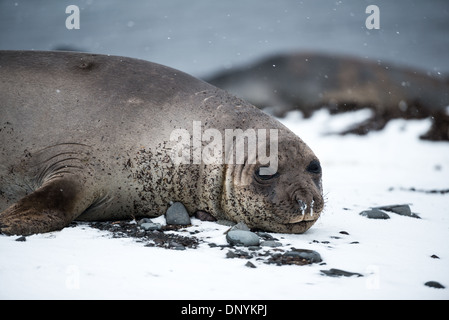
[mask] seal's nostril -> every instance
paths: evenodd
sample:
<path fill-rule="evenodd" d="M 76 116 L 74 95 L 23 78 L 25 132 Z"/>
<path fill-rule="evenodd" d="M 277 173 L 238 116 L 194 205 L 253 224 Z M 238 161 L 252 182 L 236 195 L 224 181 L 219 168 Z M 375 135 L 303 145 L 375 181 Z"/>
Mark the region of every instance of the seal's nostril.
<path fill-rule="evenodd" d="M 297 200 L 297 201 L 299 205 L 300 211 L 301 209 L 301 214 L 304 215 L 306 208 L 307 210 L 307 205 L 304 201 L 300 200 Z"/>

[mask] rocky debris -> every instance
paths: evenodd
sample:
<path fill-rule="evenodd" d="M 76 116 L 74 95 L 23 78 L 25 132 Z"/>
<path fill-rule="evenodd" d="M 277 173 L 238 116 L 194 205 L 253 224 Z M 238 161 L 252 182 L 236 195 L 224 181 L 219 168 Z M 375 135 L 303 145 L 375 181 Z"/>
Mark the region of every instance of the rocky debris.
<path fill-rule="evenodd" d="M 299 266 L 322 262 L 321 255 L 317 252 L 312 250 L 304 249 L 299 249 L 293 248 L 285 253 L 284 250 L 276 248 L 276 249 L 266 251 L 260 249 L 262 248 L 258 247 L 253 249 L 247 248 L 249 250 L 239 249 L 229 250 L 226 254 L 226 258 L 233 258 L 244 259 L 249 260 L 254 258 L 257 261 L 261 261 L 267 264 L 274 264 L 278 266 L 287 265 L 299 265 Z"/>
<path fill-rule="evenodd" d="M 445 194 L 449 193 L 449 189 L 419 189 L 412 187 L 410 188 L 400 188 L 400 190 L 415 192 L 427 193 L 428 194 Z M 389 189 L 389 191 L 393 191 L 394 189 L 393 187 Z"/>
<path fill-rule="evenodd" d="M 355 276 L 359 277 L 363 277 L 363 275 L 359 273 L 351 272 L 339 269 L 332 268 L 328 270 L 320 270 L 320 272 L 327 276 L 336 277 L 342 277 L 340 276 L 348 277 Z"/>
<path fill-rule="evenodd" d="M 399 205 L 393 205 L 383 206 L 374 208 L 372 209 L 377 209 L 381 210 L 395 213 L 400 215 L 407 216 L 420 219 L 420 217 L 416 214 L 411 212 L 410 206 L 406 204 L 403 204 Z"/>
<path fill-rule="evenodd" d="M 391 205 L 375 207 L 371 208 L 371 209 L 360 212 L 360 215 L 364 216 L 371 219 L 389 219 L 390 217 L 386 212 L 394 213 L 399 215 L 411 217 L 420 219 L 419 215 L 412 213 L 409 204 L 400 204 L 398 205 Z"/>
<path fill-rule="evenodd" d="M 95 222 L 89 223 L 90 226 L 98 229 L 111 232 L 113 238 L 127 238 L 129 237 L 134 238 L 139 242 L 143 242 L 148 247 L 158 247 L 177 250 L 184 250 L 187 248 L 196 249 L 201 242 L 199 239 L 193 236 L 183 236 L 176 233 L 171 233 L 165 232 L 172 230 L 166 226 L 161 226 L 161 228 L 156 230 L 145 230 L 144 225 L 147 224 L 151 224 L 160 225 L 156 223 L 148 222 L 152 220 L 145 218 L 146 220 L 142 219 L 137 223 L 130 223 L 129 221 L 103 222 Z"/>
<path fill-rule="evenodd" d="M 268 263 L 279 265 L 305 265 L 309 264 L 322 262 L 322 259 L 319 253 L 313 250 L 291 248 L 293 249 L 283 254 L 276 254 L 271 257 L 268 261 Z"/>
<path fill-rule="evenodd" d="M 226 237 L 228 244 L 223 244 L 207 243 L 210 248 L 216 248 L 220 250 L 227 248 L 226 258 L 251 260 L 246 266 L 254 269 L 257 261 L 268 264 L 283 265 L 304 265 L 322 262 L 321 255 L 317 252 L 312 250 L 291 248 L 287 249 L 279 240 L 272 235 L 266 232 L 251 232 L 247 226 L 242 222 L 233 225 L 226 233 Z M 124 238 L 131 237 L 142 243 L 148 247 L 157 247 L 175 250 L 196 249 L 201 243 L 208 242 L 191 235 L 201 233 L 197 230 L 189 231 L 188 227 L 181 225 L 163 225 L 154 222 L 148 218 L 144 218 L 137 221 L 93 222 L 88 223 L 91 227 L 111 232 L 113 238 Z M 186 236 L 180 233 L 191 234 Z"/>
<path fill-rule="evenodd" d="M 167 224 L 174 225 L 190 225 L 191 223 L 190 217 L 186 209 L 182 203 L 178 202 L 174 202 L 167 210 L 166 215 L 165 214 Z"/>

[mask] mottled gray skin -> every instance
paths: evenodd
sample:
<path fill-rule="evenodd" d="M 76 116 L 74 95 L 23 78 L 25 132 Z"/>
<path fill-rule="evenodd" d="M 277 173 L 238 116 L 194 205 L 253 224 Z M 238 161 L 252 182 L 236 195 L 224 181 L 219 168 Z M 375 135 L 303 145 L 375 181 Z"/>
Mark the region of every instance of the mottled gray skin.
<path fill-rule="evenodd" d="M 191 214 L 198 210 L 207 212 L 216 218 L 245 222 L 248 226 L 275 232 L 302 233 L 312 226 L 323 209 L 321 170 L 317 157 L 303 141 L 276 120 L 249 104 L 209 84 L 174 69 L 145 61 L 121 57 L 69 52 L 0 51 L 0 233 L 25 235 L 59 230 L 74 220 L 112 220 L 143 216 L 154 217 L 164 214 L 171 200 L 182 202 Z M 170 133 L 175 129 L 186 129 L 192 132 L 192 121 L 201 121 L 204 129 L 262 128 L 279 130 L 279 158 L 278 175 L 268 180 L 262 180 L 255 173 L 260 165 L 191 164 L 175 165 L 170 156 L 174 142 L 170 142 Z"/>

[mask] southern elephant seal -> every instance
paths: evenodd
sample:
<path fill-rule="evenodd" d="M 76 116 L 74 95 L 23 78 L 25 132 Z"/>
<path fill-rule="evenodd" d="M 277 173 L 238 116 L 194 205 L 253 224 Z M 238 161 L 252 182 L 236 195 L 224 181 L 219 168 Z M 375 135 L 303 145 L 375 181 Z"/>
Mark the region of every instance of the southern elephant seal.
<path fill-rule="evenodd" d="M 245 222 L 249 227 L 284 233 L 301 233 L 310 228 L 320 215 L 324 205 L 321 181 L 321 167 L 318 159 L 303 141 L 275 119 L 249 104 L 209 84 L 177 70 L 146 61 L 122 57 L 70 52 L 0 51 L 0 227 L 2 233 L 27 235 L 61 229 L 74 220 L 107 220 L 146 216 L 152 217 L 164 214 L 171 200 L 182 202 L 191 214 L 198 210 L 210 213 L 214 218 Z M 250 151 L 250 143 L 257 143 L 257 156 Z M 258 151 L 263 151 L 266 159 L 262 160 Z M 255 141 L 250 134 L 259 134 Z M 238 156 L 237 150 L 246 150 Z"/>
<path fill-rule="evenodd" d="M 440 75 L 431 76 L 424 72 L 397 66 L 393 64 L 348 56 L 320 53 L 303 53 L 279 54 L 262 60 L 254 64 L 221 72 L 204 80 L 278 116 L 283 116 L 291 110 L 300 110 L 307 118 L 317 109 L 327 108 L 333 113 L 343 112 L 366 108 L 372 109 L 372 117 L 342 133 L 365 134 L 372 130 L 380 130 L 392 119 L 400 118 L 409 119 L 431 118 L 432 126 L 427 133 L 422 136 L 423 139 L 449 141 L 449 115 L 446 109 L 449 104 L 449 81 Z"/>

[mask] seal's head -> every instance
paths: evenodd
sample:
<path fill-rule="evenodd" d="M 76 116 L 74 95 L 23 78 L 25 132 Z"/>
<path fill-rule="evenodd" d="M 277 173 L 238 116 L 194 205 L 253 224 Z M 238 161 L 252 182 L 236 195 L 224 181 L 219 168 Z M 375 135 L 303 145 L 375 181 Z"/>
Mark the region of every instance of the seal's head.
<path fill-rule="evenodd" d="M 289 133 L 279 138 L 277 172 L 270 174 L 262 174 L 267 167 L 260 164 L 259 159 L 254 165 L 247 161 L 241 165 L 226 164 L 224 188 L 222 196 L 222 206 L 230 219 L 236 221 L 244 221 L 250 228 L 257 228 L 269 231 L 285 233 L 302 233 L 309 229 L 319 217 L 324 207 L 324 201 L 322 193 L 322 172 L 319 160 L 308 146 L 298 137 Z"/>

